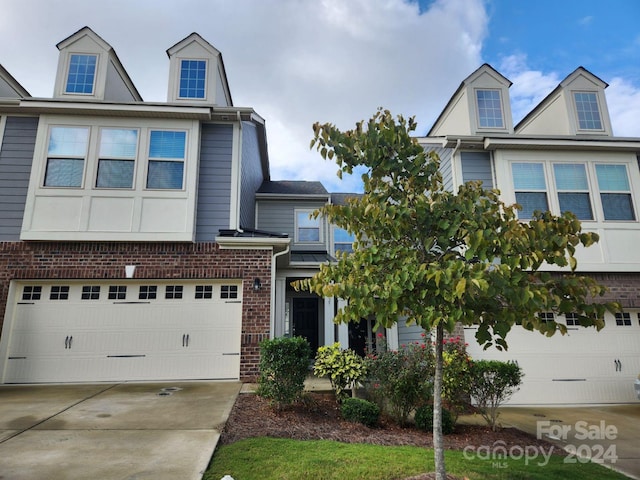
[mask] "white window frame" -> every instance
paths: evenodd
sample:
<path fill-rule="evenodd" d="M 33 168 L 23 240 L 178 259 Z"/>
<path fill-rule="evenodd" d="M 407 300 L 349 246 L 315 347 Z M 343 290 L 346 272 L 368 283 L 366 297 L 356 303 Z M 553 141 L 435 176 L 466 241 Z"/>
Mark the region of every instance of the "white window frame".
<path fill-rule="evenodd" d="M 176 96 L 179 100 L 196 101 L 206 101 L 208 96 L 209 68 L 209 59 L 205 58 L 193 58 L 181 57 L 177 59 L 177 71 Z M 204 97 L 185 97 L 181 96 L 180 88 L 182 68 L 182 61 L 203 61 L 205 64 L 204 93 Z"/>
<path fill-rule="evenodd" d="M 299 229 L 304 227 L 299 227 L 298 217 L 305 214 L 309 216 L 316 210 L 314 209 L 294 209 L 294 219 L 295 223 L 294 227 L 295 233 L 295 242 L 302 244 L 322 244 L 324 239 L 323 224 L 322 217 L 320 216 L 314 220 L 318 222 L 318 240 L 308 241 L 300 239 L 299 233 Z"/>
<path fill-rule="evenodd" d="M 84 189 L 86 184 L 86 178 L 89 165 L 91 145 L 92 131 L 93 130 L 90 126 L 73 124 L 52 124 L 47 126 L 44 150 L 44 155 L 41 175 L 39 181 L 39 186 L 44 189 L 54 189 L 75 190 Z M 88 131 L 86 148 L 83 156 L 77 155 L 49 155 L 49 148 L 51 140 L 51 136 L 53 128 L 72 128 L 85 129 Z M 83 161 L 83 171 L 81 181 L 79 186 L 68 186 L 46 185 L 46 177 L 49 161 L 51 159 L 70 159 Z"/>
<path fill-rule="evenodd" d="M 580 219 L 581 222 L 592 222 L 596 220 L 597 213 L 596 212 L 593 196 L 594 192 L 594 185 L 591 179 L 589 168 L 589 164 L 586 162 L 574 162 L 552 161 L 549 166 L 554 188 L 554 198 L 557 202 L 557 210 L 558 214 L 562 214 L 560 203 L 560 193 L 584 193 L 588 194 L 589 202 L 592 218 L 590 219 Z M 582 165 L 585 171 L 587 183 L 587 190 L 560 190 L 557 185 L 556 174 L 554 166 L 557 165 Z"/>
<path fill-rule="evenodd" d="M 144 190 L 149 191 L 161 192 L 184 191 L 187 178 L 187 160 L 189 156 L 189 131 L 185 129 L 175 128 L 148 128 L 145 133 L 146 149 L 146 153 L 144 161 L 145 166 L 144 175 Z M 175 158 L 151 157 L 150 153 L 151 143 L 151 131 L 181 132 L 185 133 L 184 155 L 182 159 Z M 152 161 L 157 162 L 165 162 L 182 163 L 183 175 L 181 188 L 160 188 L 148 187 L 149 166 Z"/>
<path fill-rule="evenodd" d="M 65 95 L 92 97 L 96 95 L 99 66 L 100 58 L 100 54 L 92 52 L 68 52 L 66 60 L 66 65 L 62 87 L 62 93 Z M 74 55 L 79 56 L 88 56 L 95 57 L 95 65 L 92 89 L 90 93 L 84 92 L 71 92 L 67 91 L 68 79 L 70 74 L 71 60 Z"/>
<path fill-rule="evenodd" d="M 576 127 L 576 131 L 580 132 L 591 133 L 599 133 L 605 131 L 605 122 L 603 117 L 602 106 L 600 99 L 600 95 L 596 91 L 582 90 L 571 90 L 571 98 L 573 109 L 573 113 L 575 116 Z M 576 99 L 576 94 L 590 94 L 595 96 L 596 103 L 598 108 L 598 113 L 600 124 L 600 128 L 582 128 L 580 125 L 580 121 Z"/>
<path fill-rule="evenodd" d="M 500 88 L 487 88 L 479 87 L 474 89 L 474 102 L 476 113 L 476 118 L 477 126 L 478 130 L 486 130 L 497 131 L 495 130 L 503 131 L 507 130 L 507 124 L 505 114 L 505 110 L 503 94 L 503 90 Z M 482 91 L 483 92 L 488 91 L 493 92 L 497 92 L 499 97 L 501 118 L 502 122 L 502 126 L 482 126 L 481 121 L 480 108 L 478 100 L 478 93 Z"/>

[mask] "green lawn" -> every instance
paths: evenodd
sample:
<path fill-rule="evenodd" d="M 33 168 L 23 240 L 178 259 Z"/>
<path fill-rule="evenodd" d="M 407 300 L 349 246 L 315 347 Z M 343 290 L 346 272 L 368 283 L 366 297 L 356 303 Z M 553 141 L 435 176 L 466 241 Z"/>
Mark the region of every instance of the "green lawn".
<path fill-rule="evenodd" d="M 236 480 L 343 480 L 348 479 L 385 480 L 400 479 L 426 472 L 434 471 L 433 451 L 415 447 L 387 447 L 363 444 L 347 444 L 331 441 L 303 441 L 269 438 L 254 438 L 219 447 L 216 451 L 204 480 L 219 480 L 228 473 Z M 565 464 L 564 457 L 552 456 L 547 465 L 538 465 L 546 460 L 542 456 L 525 462 L 525 458 L 518 460 L 484 460 L 459 451 L 446 451 L 447 472 L 461 477 L 465 476 L 472 480 L 482 479 L 519 480 L 623 480 L 628 478 L 596 464 L 586 463 Z"/>

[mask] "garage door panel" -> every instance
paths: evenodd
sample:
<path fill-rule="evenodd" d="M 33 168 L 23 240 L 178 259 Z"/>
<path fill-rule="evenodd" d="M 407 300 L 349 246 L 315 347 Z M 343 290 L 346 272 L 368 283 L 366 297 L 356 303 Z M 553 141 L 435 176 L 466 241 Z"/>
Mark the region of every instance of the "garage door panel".
<path fill-rule="evenodd" d="M 25 302 L 21 295 L 28 283 L 17 284 L 13 318 L 11 322 L 8 356 L 5 360 L 4 382 L 61 382 L 175 379 L 239 378 L 242 305 L 241 300 L 241 283 L 232 281 L 221 282 L 205 281 L 190 282 L 177 280 L 169 282 L 116 282 L 72 283 L 60 288 L 63 282 L 51 284 L 32 282 L 41 289 L 39 297 Z M 141 298 L 151 291 L 150 284 L 155 284 L 153 298 Z M 111 291 L 122 296 L 118 298 L 108 298 Z M 64 290 L 64 298 L 57 293 Z"/>

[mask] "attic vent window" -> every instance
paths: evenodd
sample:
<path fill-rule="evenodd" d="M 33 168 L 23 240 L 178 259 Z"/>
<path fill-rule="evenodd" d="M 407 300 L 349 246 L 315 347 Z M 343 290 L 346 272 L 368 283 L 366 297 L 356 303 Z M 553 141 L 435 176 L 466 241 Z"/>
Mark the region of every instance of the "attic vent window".
<path fill-rule="evenodd" d="M 501 92 L 498 90 L 476 90 L 476 96 L 478 113 L 479 125 L 480 128 L 504 128 L 504 123 L 501 98 Z"/>
<path fill-rule="evenodd" d="M 180 98 L 186 98 L 205 99 L 206 64 L 206 60 L 181 60 L 180 80 L 179 93 Z"/>
<path fill-rule="evenodd" d="M 580 130 L 602 130 L 602 124 L 597 100 L 596 93 L 592 92 L 575 92 L 574 97 Z"/>
<path fill-rule="evenodd" d="M 64 92 L 71 94 L 83 94 L 92 95 L 94 92 L 94 87 L 97 57 L 96 55 L 78 54 L 71 54 L 70 59 L 66 87 Z"/>

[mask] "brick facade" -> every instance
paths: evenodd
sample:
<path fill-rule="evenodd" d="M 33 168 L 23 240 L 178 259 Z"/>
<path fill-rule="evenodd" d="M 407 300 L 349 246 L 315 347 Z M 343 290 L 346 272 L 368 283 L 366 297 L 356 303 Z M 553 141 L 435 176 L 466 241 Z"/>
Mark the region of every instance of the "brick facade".
<path fill-rule="evenodd" d="M 9 284 L 11 280 L 32 279 L 125 279 L 125 265 L 136 265 L 135 279 L 243 279 L 243 303 L 240 376 L 242 380 L 251 381 L 257 377 L 259 365 L 259 341 L 269 337 L 270 327 L 271 271 L 272 253 L 266 249 L 244 250 L 221 250 L 215 242 L 197 243 L 131 243 L 101 242 L 89 243 L 63 242 L 0 242 L 0 313 L 0 332 L 8 299 Z M 260 278 L 263 287 L 257 292 L 253 289 L 254 278 Z"/>

